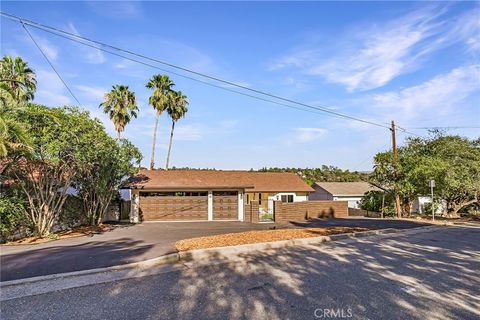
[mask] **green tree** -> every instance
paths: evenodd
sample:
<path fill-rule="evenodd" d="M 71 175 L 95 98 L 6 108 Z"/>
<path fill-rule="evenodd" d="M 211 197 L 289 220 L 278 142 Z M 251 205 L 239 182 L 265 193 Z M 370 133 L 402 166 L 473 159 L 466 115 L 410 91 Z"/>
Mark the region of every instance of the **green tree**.
<path fill-rule="evenodd" d="M 173 81 L 171 81 L 167 75 L 160 75 L 156 74 L 150 79 L 146 85 L 146 87 L 153 90 L 152 94 L 149 98 L 149 104 L 153 107 L 156 112 L 153 135 L 151 151 L 150 170 L 154 169 L 154 163 L 156 143 L 157 130 L 159 118 L 166 109 L 168 105 L 168 94 L 172 89 L 174 85 Z"/>
<path fill-rule="evenodd" d="M 175 124 L 179 119 L 185 116 L 186 112 L 188 112 L 188 103 L 187 96 L 183 95 L 181 91 L 171 91 L 169 94 L 169 103 L 167 109 L 167 111 L 172 120 L 172 124 L 170 136 L 169 146 L 167 156 L 166 165 L 166 169 L 168 170 L 172 144 Z"/>
<path fill-rule="evenodd" d="M 263 168 L 258 171 L 267 172 L 289 172 L 297 174 L 300 177 L 308 184 L 311 185 L 316 182 L 347 182 L 366 181 L 368 178 L 368 174 L 363 172 L 351 171 L 347 170 L 343 170 L 337 167 L 333 166 L 322 165 L 321 167 L 317 168 L 276 168 L 278 167 L 270 168 Z"/>
<path fill-rule="evenodd" d="M 397 182 L 393 173 L 391 152 L 383 152 L 376 155 L 374 159 L 374 171 L 371 177 L 373 182 L 391 190 L 396 186 L 402 199 L 404 213 L 409 214 L 412 202 L 417 196 L 429 194 L 428 182 L 433 178 L 436 182 L 435 194 L 440 198 L 447 201 L 448 213 L 452 216 L 458 216 L 458 211 L 465 206 L 479 202 L 480 188 L 480 155 L 479 142 L 456 136 L 445 136 L 437 134 L 428 139 L 416 138 L 408 139 L 406 145 L 398 149 Z"/>
<path fill-rule="evenodd" d="M 35 74 L 19 56 L 14 60 L 8 56 L 4 56 L 0 64 L 0 75 L 1 79 L 0 86 L 0 158 L 5 158 L 15 152 L 21 150 L 29 150 L 32 145 L 25 127 L 18 121 L 18 113 L 26 101 L 32 99 L 36 88 Z"/>
<path fill-rule="evenodd" d="M 5 55 L 0 62 L 0 73 L 1 87 L 10 92 L 14 99 L 18 102 L 24 102 L 33 100 L 36 89 L 36 79 L 35 74 L 32 69 L 28 67 L 28 63 L 22 60 L 19 56 L 14 59 L 11 56 Z"/>
<path fill-rule="evenodd" d="M 21 223 L 25 218 L 25 209 L 22 200 L 17 197 L 11 196 L 0 195 L 0 243 L 5 242 L 12 233 L 18 228 Z"/>
<path fill-rule="evenodd" d="M 104 101 L 100 105 L 103 109 L 104 113 L 108 114 L 114 124 L 117 135 L 117 140 L 120 140 L 121 132 L 123 132 L 126 125 L 130 122 L 133 117 L 137 117 L 138 109 L 134 92 L 129 91 L 129 87 L 125 85 L 115 85 L 110 92 L 105 94 Z"/>
<path fill-rule="evenodd" d="M 5 175 L 14 182 L 16 188 L 20 189 L 27 202 L 27 214 L 36 234 L 42 237 L 47 236 L 61 215 L 65 202 L 69 196 L 69 191 L 74 187 L 84 204 L 85 215 L 93 225 L 101 222 L 112 197 L 118 190 L 118 185 L 131 174 L 135 171 L 135 166 L 140 160 L 141 156 L 139 151 L 125 139 L 117 141 L 108 136 L 99 120 L 90 118 L 89 113 L 73 107 L 51 108 L 39 105 L 29 104 L 20 114 L 19 119 L 28 129 L 33 140 L 33 151 L 29 153 L 24 152 L 22 156 L 15 159 L 15 163 L 6 170 Z"/>
<path fill-rule="evenodd" d="M 31 150 L 31 140 L 25 127 L 22 123 L 18 121 L 18 117 L 17 115 L 18 109 L 13 109 L 3 105 L 0 108 L 0 158 L 5 158 L 9 156 L 13 157 L 13 153 L 20 151 L 24 151 Z"/>
<path fill-rule="evenodd" d="M 90 125 L 84 125 L 91 128 L 88 133 L 82 136 L 81 147 L 77 156 L 79 160 L 78 171 L 74 179 L 73 185 L 78 193 L 78 197 L 82 199 L 84 212 L 90 225 L 97 225 L 102 222 L 113 199 L 118 192 L 120 186 L 124 180 L 136 172 L 140 164 L 141 156 L 140 151 L 127 140 L 123 139 L 117 142 L 107 135 L 102 125 L 98 123 L 93 124 L 90 120 Z"/>
<path fill-rule="evenodd" d="M 67 192 L 76 173 L 76 160 L 75 155 L 79 139 L 84 134 L 83 127 L 78 125 L 86 115 L 73 108 L 48 108 L 44 106 L 30 104 L 19 115 L 19 119 L 26 127 L 32 139 L 33 150 L 29 153 L 25 153 L 14 160 L 15 164 L 10 166 L 6 173 L 15 183 L 16 187 L 20 188 L 28 204 L 27 213 L 36 234 L 43 237 L 49 234 L 53 225 L 61 211 L 67 196 Z"/>

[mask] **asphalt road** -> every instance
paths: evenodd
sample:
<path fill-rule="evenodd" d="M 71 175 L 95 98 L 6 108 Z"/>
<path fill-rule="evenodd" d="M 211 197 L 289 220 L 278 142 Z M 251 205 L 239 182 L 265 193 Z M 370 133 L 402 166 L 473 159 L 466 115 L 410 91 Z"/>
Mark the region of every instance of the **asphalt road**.
<path fill-rule="evenodd" d="M 65 239 L 34 245 L 6 246 L 0 246 L 0 281 L 7 281 L 45 275 L 99 268 L 141 261 L 154 258 L 175 252 L 175 242 L 182 239 L 195 237 L 253 230 L 270 229 L 274 224 L 257 224 L 237 222 L 165 222 L 163 223 L 146 223 L 135 225 L 124 225 L 111 231 L 96 235 Z M 276 226 L 279 227 L 354 226 L 378 229 L 383 228 L 410 228 L 426 225 L 418 222 L 353 218 L 351 219 L 323 219 Z"/>
<path fill-rule="evenodd" d="M 366 238 L 355 241 L 338 242 L 313 246 L 299 246 L 253 254 L 245 254 L 240 262 L 199 267 L 186 267 L 170 273 L 64 290 L 1 302 L 1 319 L 69 319 L 73 318 L 92 319 L 318 319 L 337 318 L 364 319 L 480 319 L 480 228 L 456 226 L 434 231 Z"/>

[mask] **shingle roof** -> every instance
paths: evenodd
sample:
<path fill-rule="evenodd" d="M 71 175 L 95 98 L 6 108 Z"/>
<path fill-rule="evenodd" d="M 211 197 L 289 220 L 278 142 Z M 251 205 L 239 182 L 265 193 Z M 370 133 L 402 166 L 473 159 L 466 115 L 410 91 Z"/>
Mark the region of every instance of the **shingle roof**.
<path fill-rule="evenodd" d="M 379 188 L 374 186 L 367 182 L 316 182 L 315 185 L 322 188 L 331 194 L 335 196 L 363 196 L 366 192 L 374 190 L 377 191 L 383 191 Z"/>
<path fill-rule="evenodd" d="M 293 173 L 264 172 L 246 171 L 201 170 L 141 170 L 138 174 L 131 179 L 130 188 L 142 188 L 175 189 L 179 190 L 184 189 L 245 189 L 254 192 L 313 192 L 314 190 L 309 186 L 299 177 Z"/>

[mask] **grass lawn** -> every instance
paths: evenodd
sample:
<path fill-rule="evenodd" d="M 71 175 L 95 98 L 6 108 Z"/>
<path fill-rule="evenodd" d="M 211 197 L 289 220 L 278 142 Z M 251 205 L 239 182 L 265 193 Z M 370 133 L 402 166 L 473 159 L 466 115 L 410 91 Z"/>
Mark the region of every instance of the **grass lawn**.
<path fill-rule="evenodd" d="M 211 236 L 201 237 L 181 240 L 176 242 L 175 246 L 178 251 L 183 251 L 208 248 L 232 246 L 247 244 L 269 242 L 273 241 L 286 240 L 324 236 L 335 234 L 368 231 L 368 228 L 350 227 L 327 227 L 325 228 L 284 229 L 272 230 L 252 231 L 233 233 Z"/>

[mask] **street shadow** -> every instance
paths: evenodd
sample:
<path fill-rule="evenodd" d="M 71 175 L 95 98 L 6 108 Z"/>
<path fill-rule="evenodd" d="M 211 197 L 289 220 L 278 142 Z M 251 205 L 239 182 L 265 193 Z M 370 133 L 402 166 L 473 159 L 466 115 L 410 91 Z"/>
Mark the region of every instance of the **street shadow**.
<path fill-rule="evenodd" d="M 92 241 L 77 245 L 64 246 L 60 245 L 52 247 L 29 250 L 23 252 L 8 254 L 0 256 L 0 277 L 1 281 L 6 281 L 32 277 L 46 275 L 105 267 L 133 262 L 133 258 L 140 256 L 151 249 L 152 245 L 141 245 L 142 241 L 126 238 L 120 238 L 120 239 L 108 241 Z"/>
<path fill-rule="evenodd" d="M 479 297 L 480 244 L 478 230 L 472 228 L 450 227 L 443 230 L 440 237 L 433 232 L 419 233 L 415 235 L 393 235 L 387 238 L 362 238 L 355 241 L 293 247 L 240 254 L 238 258 L 227 258 L 215 255 L 204 261 L 193 263 L 179 270 L 163 274 L 59 291 L 43 295 L 39 298 L 5 301 L 2 306 L 4 319 L 62 319 L 75 317 L 81 309 L 82 318 L 89 319 L 304 319 L 329 318 L 317 316 L 327 310 L 351 311 L 351 319 L 476 319 L 480 318 Z"/>
<path fill-rule="evenodd" d="M 75 316 L 80 309 L 83 318 L 92 319 L 315 319 L 326 310 L 350 310 L 353 319 L 476 319 L 480 318 L 479 297 L 480 244 L 478 230 L 454 227 L 443 230 L 441 242 L 432 232 L 386 238 L 358 238 L 355 243 L 341 242 L 319 245 L 299 246 L 242 254 L 233 260 L 223 258 L 223 262 L 217 264 L 218 255 L 167 274 L 125 280 L 50 293 L 39 298 L 3 302 L 4 318 L 29 319 L 62 319 Z M 16 314 L 10 313 L 15 304 L 21 305 Z"/>
<path fill-rule="evenodd" d="M 365 219 L 357 218 L 339 218 L 337 219 L 310 219 L 306 221 L 290 221 L 290 224 L 296 227 L 308 228 L 321 227 L 358 227 L 374 229 L 383 229 L 387 228 L 402 229 L 407 229 L 426 226 L 432 225 L 424 222 L 416 222 L 414 221 L 378 219 L 364 218 Z"/>

